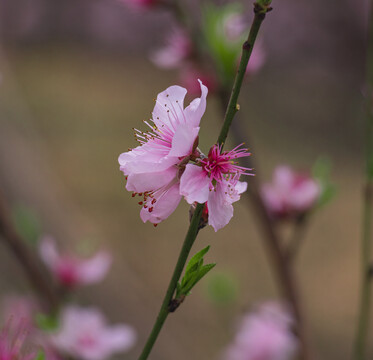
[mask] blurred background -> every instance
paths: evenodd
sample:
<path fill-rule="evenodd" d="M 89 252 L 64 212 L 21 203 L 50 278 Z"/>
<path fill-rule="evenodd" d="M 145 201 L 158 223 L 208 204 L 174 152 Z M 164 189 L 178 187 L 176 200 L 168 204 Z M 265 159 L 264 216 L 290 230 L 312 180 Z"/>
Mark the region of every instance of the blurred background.
<path fill-rule="evenodd" d="M 0 0 L 0 185 L 13 209 L 27 209 L 38 219 L 43 233 L 54 235 L 62 248 L 75 249 L 87 242 L 110 250 L 114 257 L 113 268 L 103 283 L 77 291 L 75 302 L 100 307 L 112 322 L 125 322 L 135 327 L 138 333 L 138 345 L 121 359 L 134 359 L 141 348 L 153 324 L 188 226 L 188 205 L 183 203 L 169 219 L 155 228 L 140 221 L 138 204 L 125 189 L 125 182 L 117 161 L 118 155 L 136 145 L 131 127 L 142 128 L 140 121 L 150 117 L 156 95 L 167 87 L 178 82 L 176 72 L 159 69 L 149 61 L 149 54 L 159 46 L 174 23 L 172 15 L 166 9 L 135 11 L 119 0 Z M 332 179 L 338 190 L 336 198 L 312 218 L 296 266 L 309 335 L 318 359 L 349 359 L 356 322 L 359 281 L 359 247 L 363 161 L 364 117 L 361 94 L 364 75 L 367 7 L 363 0 L 342 0 L 338 2 L 281 0 L 272 2 L 274 9 L 267 17 L 261 30 L 261 40 L 266 53 L 266 61 L 260 72 L 244 85 L 240 98 L 241 112 L 259 178 L 269 180 L 276 164 L 288 164 L 301 170 L 308 170 L 319 156 L 326 156 L 332 161 Z M 252 306 L 262 301 L 278 298 L 278 293 L 252 211 L 243 200 L 235 205 L 235 215 L 230 224 L 215 234 L 211 227 L 201 231 L 194 249 L 212 245 L 207 260 L 218 264 L 213 272 L 203 279 L 177 313 L 170 316 L 154 350 L 152 359 L 216 359 L 233 337 L 236 320 Z M 20 268 L 8 250 L 0 243 L 0 294 L 27 292 L 28 287 Z M 200 134 L 200 147 L 206 152 L 216 139 L 222 118 L 217 98 L 210 94 Z M 183 1 L 191 16 L 198 16 L 199 1 Z M 245 9 L 250 10 L 252 2 L 244 1 Z"/>

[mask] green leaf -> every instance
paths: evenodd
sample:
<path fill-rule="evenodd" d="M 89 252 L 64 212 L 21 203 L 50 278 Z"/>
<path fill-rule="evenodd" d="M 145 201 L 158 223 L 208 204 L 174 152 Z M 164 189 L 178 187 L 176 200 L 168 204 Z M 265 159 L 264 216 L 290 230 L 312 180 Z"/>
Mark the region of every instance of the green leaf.
<path fill-rule="evenodd" d="M 314 177 L 319 183 L 321 187 L 321 193 L 318 202 L 317 207 L 319 208 L 324 206 L 332 200 L 336 194 L 337 190 L 335 184 L 332 183 L 331 178 L 331 169 L 332 167 L 330 159 L 324 157 L 320 157 L 315 163 L 313 167 L 312 172 Z"/>
<path fill-rule="evenodd" d="M 185 273 L 187 273 L 193 271 L 196 267 L 200 266 L 199 264 L 202 259 L 202 265 L 203 263 L 203 258 L 205 254 L 209 251 L 210 247 L 211 246 L 208 246 L 198 252 L 190 259 L 186 268 Z"/>
<path fill-rule="evenodd" d="M 211 264 L 203 265 L 204 261 L 204 255 L 210 250 L 210 245 L 201 250 L 192 257 L 188 263 L 183 277 L 180 282 L 178 282 L 176 290 L 176 298 L 177 298 L 183 295 L 188 295 L 193 287 L 217 264 Z"/>
<path fill-rule="evenodd" d="M 45 360 L 45 354 L 43 350 L 39 350 L 35 358 L 33 359 L 36 360 Z"/>
<path fill-rule="evenodd" d="M 237 300 L 239 291 L 239 287 L 237 278 L 232 274 L 228 272 L 219 272 L 215 273 L 209 277 L 206 285 L 207 295 L 210 300 L 211 301 L 218 305 L 222 305 L 226 306 L 230 305 Z"/>
<path fill-rule="evenodd" d="M 58 329 L 59 324 L 58 320 L 56 316 L 51 316 L 44 314 L 40 313 L 36 315 L 35 320 L 39 328 L 45 331 L 52 331 Z"/>

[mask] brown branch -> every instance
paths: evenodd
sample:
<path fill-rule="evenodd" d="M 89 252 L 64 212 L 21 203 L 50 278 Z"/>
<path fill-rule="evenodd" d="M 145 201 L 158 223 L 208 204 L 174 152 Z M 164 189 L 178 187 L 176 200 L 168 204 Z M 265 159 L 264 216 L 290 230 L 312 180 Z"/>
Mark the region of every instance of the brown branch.
<path fill-rule="evenodd" d="M 252 178 L 248 182 L 248 196 L 246 196 L 249 206 L 253 207 L 254 213 L 258 220 L 258 225 L 263 235 L 264 240 L 268 256 L 272 265 L 275 276 L 277 276 L 277 282 L 280 291 L 289 304 L 294 314 L 296 321 L 296 331 L 301 344 L 300 351 L 300 359 L 305 360 L 311 359 L 310 358 L 305 328 L 304 320 L 301 309 L 297 285 L 292 269 L 291 262 L 287 261 L 287 257 L 281 246 L 281 239 L 275 229 L 272 219 L 270 218 L 260 195 L 260 183 L 257 176 Z M 243 136 L 246 132 L 242 126 L 243 121 L 235 121 L 231 127 L 231 133 L 237 143 L 248 142 L 247 137 Z M 222 111 L 225 111 L 226 105 L 228 100 L 227 93 L 223 88 L 218 93 Z M 255 168 L 252 158 L 246 157 L 241 159 L 244 167 Z"/>
<path fill-rule="evenodd" d="M 10 212 L 2 192 L 0 190 L 0 238 L 4 243 L 13 253 L 20 265 L 23 269 L 26 277 L 38 296 L 44 308 L 49 312 L 55 312 L 58 307 L 58 297 L 52 284 L 48 279 L 46 273 L 43 269 L 37 257 L 32 253 L 18 233 L 13 224 L 10 216 Z"/>

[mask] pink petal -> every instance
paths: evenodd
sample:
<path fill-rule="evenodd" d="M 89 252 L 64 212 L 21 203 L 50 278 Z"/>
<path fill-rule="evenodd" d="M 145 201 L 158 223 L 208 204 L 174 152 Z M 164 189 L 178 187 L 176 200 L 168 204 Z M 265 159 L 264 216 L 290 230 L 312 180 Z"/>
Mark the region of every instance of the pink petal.
<path fill-rule="evenodd" d="M 215 190 L 210 191 L 207 204 L 208 208 L 208 223 L 214 228 L 215 232 L 227 225 L 233 216 L 233 207 L 227 196 L 225 191 L 226 187 L 220 184 L 217 184 Z"/>
<path fill-rule="evenodd" d="M 60 256 L 57 249 L 55 241 L 51 236 L 44 236 L 40 241 L 39 248 L 39 252 L 40 256 L 43 261 L 50 269 L 54 269 L 59 261 L 60 260 Z"/>
<path fill-rule="evenodd" d="M 156 149 L 152 145 L 148 143 L 125 153 L 123 153 L 119 156 L 118 161 L 120 165 L 120 170 L 124 172 L 125 175 L 128 175 L 132 173 L 136 173 L 155 172 L 162 171 L 166 169 L 177 162 L 177 158 L 167 157 L 169 150 L 169 148 L 166 153 L 157 153 Z"/>
<path fill-rule="evenodd" d="M 137 192 L 138 193 L 155 190 L 164 186 L 171 182 L 173 178 L 175 178 L 178 170 L 176 166 L 173 166 L 163 171 L 158 172 L 140 173 L 133 173 L 128 176 L 127 180 L 126 189 L 129 191 Z"/>
<path fill-rule="evenodd" d="M 194 128 L 187 124 L 182 124 L 177 127 L 174 135 L 172 141 L 172 147 L 170 153 L 169 151 L 169 156 L 176 156 L 180 157 L 185 156 L 191 154 L 193 145 L 199 131 L 199 127 Z"/>
<path fill-rule="evenodd" d="M 106 252 L 100 252 L 91 258 L 87 260 L 82 260 L 78 268 L 78 276 L 80 284 L 90 284 L 98 282 L 102 280 L 106 275 L 111 265 L 112 261 L 111 255 Z"/>
<path fill-rule="evenodd" d="M 181 199 L 181 196 L 179 192 L 179 183 L 172 185 L 169 189 L 163 192 L 157 200 L 153 207 L 153 211 L 151 213 L 148 208 L 142 208 L 141 213 L 140 211 L 140 216 L 143 221 L 144 222 L 148 221 L 152 223 L 157 224 L 166 219 L 177 207 Z"/>
<path fill-rule="evenodd" d="M 312 179 L 308 179 L 303 182 L 299 187 L 295 188 L 292 193 L 288 200 L 290 206 L 299 211 L 305 211 L 315 204 L 320 194 L 321 190 L 319 185 L 316 181 Z"/>
<path fill-rule="evenodd" d="M 191 164 L 187 164 L 185 170 L 180 179 L 180 194 L 184 196 L 186 201 L 190 204 L 194 203 L 192 202 L 204 203 L 208 200 L 209 194 L 209 185 L 210 181 L 208 176 L 206 172 L 199 166 Z"/>
<path fill-rule="evenodd" d="M 276 167 L 275 172 L 274 170 L 273 182 L 276 186 L 277 187 L 281 189 L 291 189 L 294 178 L 294 174 L 291 168 L 287 166 L 283 165 L 280 166 Z"/>
<path fill-rule="evenodd" d="M 136 341 L 136 333 L 132 327 L 125 325 L 117 325 L 107 330 L 105 335 L 103 341 L 106 345 L 109 354 L 119 351 L 126 351 L 134 345 Z"/>
<path fill-rule="evenodd" d="M 176 126 L 182 122 L 184 123 L 184 100 L 187 90 L 179 86 L 171 86 L 157 96 L 156 104 L 153 111 L 152 116 L 153 121 L 160 130 L 164 126 L 174 130 Z"/>
<path fill-rule="evenodd" d="M 202 84 L 203 83 L 199 80 L 197 81 L 200 83 L 201 91 L 201 97 L 199 98 L 194 99 L 184 111 L 188 124 L 190 124 L 194 127 L 198 127 L 200 123 L 200 121 L 205 111 L 206 107 L 206 99 L 208 92 L 208 90 L 206 86 Z"/>

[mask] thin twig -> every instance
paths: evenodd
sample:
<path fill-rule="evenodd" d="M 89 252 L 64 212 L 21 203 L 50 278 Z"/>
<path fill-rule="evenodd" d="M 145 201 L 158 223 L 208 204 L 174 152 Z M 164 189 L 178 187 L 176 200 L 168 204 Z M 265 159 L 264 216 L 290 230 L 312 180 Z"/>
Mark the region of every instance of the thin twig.
<path fill-rule="evenodd" d="M 48 312 L 55 312 L 58 307 L 58 297 L 52 284 L 46 276 L 46 272 L 42 270 L 41 265 L 37 258 L 30 250 L 23 239 L 20 236 L 14 227 L 10 216 L 10 212 L 3 195 L 0 190 L 0 237 L 4 243 L 13 253 L 18 260 L 24 271 L 26 277 L 39 297 L 42 304 Z"/>

